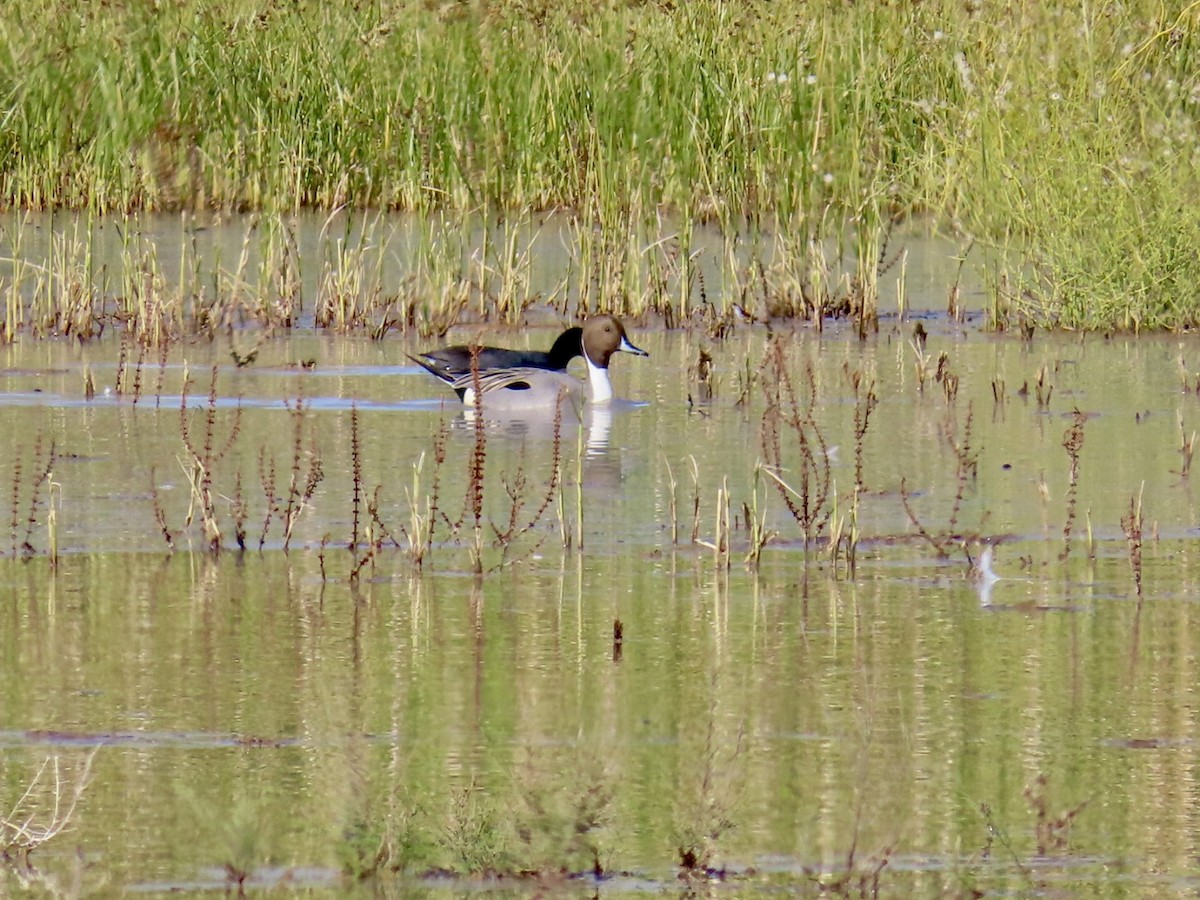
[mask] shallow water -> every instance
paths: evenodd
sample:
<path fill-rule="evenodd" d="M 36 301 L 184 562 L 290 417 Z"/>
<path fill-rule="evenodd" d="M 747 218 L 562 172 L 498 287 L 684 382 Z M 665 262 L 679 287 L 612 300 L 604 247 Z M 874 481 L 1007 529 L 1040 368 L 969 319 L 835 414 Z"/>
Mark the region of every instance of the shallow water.
<path fill-rule="evenodd" d="M 610 312 L 617 303 L 640 312 L 660 294 L 673 306 L 684 296 L 693 311 L 737 301 L 761 317 L 765 312 L 759 288 L 778 274 L 788 290 L 799 280 L 825 282 L 834 296 L 846 292 L 842 279 L 856 273 L 852 234 L 822 242 L 824 262 L 812 272 L 805 236 L 793 234 L 794 226 L 769 220 L 727 235 L 716 224 L 697 224 L 686 230 L 665 216 L 650 224 L 630 224 L 631 233 L 604 240 L 573 216 L 551 213 L 510 220 L 485 220 L 475 214 L 420 217 L 395 213 L 301 212 L 286 216 L 233 216 L 187 212 L 179 214 L 138 214 L 115 220 L 58 213 L 0 214 L 0 294 L 5 298 L 5 319 L 35 324 L 45 318 L 44 311 L 88 296 L 92 324 L 119 308 L 128 316 L 141 306 L 179 308 L 164 327 L 209 331 L 192 321 L 197 309 L 228 301 L 234 308 L 233 321 L 279 324 L 279 316 L 260 307 L 288 306 L 298 327 L 311 328 L 324 308 L 335 323 L 344 314 L 355 328 L 377 328 L 411 301 L 420 327 L 439 325 L 459 298 L 464 306 L 450 321 L 516 320 L 497 312 L 497 305 L 525 307 L 521 320 L 551 325 L 569 310 L 585 313 L 596 308 L 599 292 Z M 898 227 L 883 247 L 878 285 L 880 309 L 917 312 L 946 311 L 952 286 L 958 286 L 962 309 L 977 312 L 985 303 L 981 286 L 987 258 L 970 243 L 932 233 L 927 222 Z M 688 288 L 683 291 L 680 255 L 687 256 Z"/>
<path fill-rule="evenodd" d="M 362 494 L 378 498 L 377 523 L 359 503 L 359 537 L 386 533 L 402 544 L 411 504 L 431 491 L 436 433 L 446 423 L 438 502 L 450 520 L 460 516 L 478 433 L 439 385 L 406 360 L 417 345 L 297 334 L 264 344 L 250 367 L 234 367 L 227 344 L 174 346 L 164 359 L 128 360 L 124 394 L 116 395 L 117 345 L 20 344 L 0 350 L 0 598 L 0 813 L 12 809 L 47 757 L 59 759 L 66 787 L 93 751 L 91 777 L 65 832 L 31 855 L 33 870 L 3 869 L 6 890 L 29 878 L 60 890 L 200 891 L 227 885 L 227 865 L 249 873 L 249 883 L 343 893 L 347 829 L 363 824 L 404 839 L 415 870 L 361 890 L 392 892 L 675 890 L 679 847 L 710 833 L 711 864 L 743 891 L 846 885 L 924 895 L 971 892 L 1146 894 L 1194 889 L 1196 845 L 1196 532 L 1200 516 L 1179 446 L 1200 420 L 1200 344 L 1189 338 L 997 337 L 932 318 L 923 392 L 908 324 L 886 319 L 877 339 L 796 331 L 786 343 L 787 370 L 798 385 L 815 375 L 816 415 L 842 515 L 849 517 L 856 465 L 854 372 L 874 381 L 879 401 L 862 439 L 854 576 L 819 543 L 807 550 L 772 481 L 760 475 L 756 503 L 776 535 L 755 571 L 744 564 L 743 503 L 754 506 L 767 329 L 743 326 L 721 342 L 694 333 L 635 332 L 651 359 L 616 358 L 613 380 L 632 404 L 596 421 L 555 423 L 542 419 L 487 424 L 482 579 L 472 577 L 470 520 L 456 536 L 443 521 L 421 570 L 388 541 L 352 580 L 356 444 Z M 187 445 L 204 446 L 210 405 L 217 519 L 225 549 L 209 555 L 199 520 L 189 524 Z M 277 512 L 265 529 L 264 473 L 275 463 L 275 495 L 286 497 L 295 459 L 303 482 L 317 453 L 323 475 L 286 543 Z M 532 530 L 502 554 L 493 536 L 510 518 L 506 489 L 527 474 L 522 524 L 542 502 L 556 453 L 564 478 Z M 539 869 L 547 882 L 421 877 L 429 868 L 481 869 Z M 1137 497 L 1144 515 L 1140 600 L 1122 520 Z M 1064 437 L 1077 409 L 1085 414 L 1073 518 Z M 718 491 L 727 490 L 735 526 L 728 563 L 715 550 Z M 715 357 L 714 397 L 705 403 L 689 370 L 703 347 Z M 249 552 L 236 552 L 231 504 L 240 477 Z M 996 581 L 969 578 L 967 560 L 994 546 Z M 960 381 L 953 400 L 933 374 L 939 352 Z M 22 812 L 48 816 L 47 772 Z M 786 433 L 784 479 L 798 485 L 800 456 Z M 557 881 L 556 872 L 590 873 L 596 856 L 611 878 Z M 585 797 L 596 803 L 598 826 L 577 838 Z M 48 560 L 51 504 L 61 560 Z M 85 370 L 94 374 L 98 396 L 84 399 Z M 170 554 L 154 506 L 176 537 Z"/>

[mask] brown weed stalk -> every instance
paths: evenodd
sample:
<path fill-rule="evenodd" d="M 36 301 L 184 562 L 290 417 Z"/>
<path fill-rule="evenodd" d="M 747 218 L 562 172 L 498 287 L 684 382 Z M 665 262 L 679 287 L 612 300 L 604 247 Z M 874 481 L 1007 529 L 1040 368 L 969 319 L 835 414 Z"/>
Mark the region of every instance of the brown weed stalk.
<path fill-rule="evenodd" d="M 169 551 L 173 552 L 175 548 L 174 540 L 175 536 L 168 523 L 167 518 L 158 489 L 155 469 L 151 466 L 150 475 L 150 497 L 155 520 L 166 543 Z"/>
<path fill-rule="evenodd" d="M 1049 800 L 1047 794 L 1048 778 L 1043 774 L 1038 774 L 1033 783 L 1024 788 L 1023 795 L 1035 817 L 1034 830 L 1037 857 L 1045 857 L 1068 850 L 1070 831 L 1074 821 L 1088 805 L 1089 801 L 1085 800 L 1057 815 L 1052 815 L 1049 811 Z"/>
<path fill-rule="evenodd" d="M 53 468 L 57 459 L 56 448 L 53 441 L 46 447 L 43 436 L 39 431 L 33 444 L 30 466 L 33 470 L 33 476 L 24 505 L 25 511 L 23 519 L 21 512 L 25 465 L 22 461 L 22 450 L 19 446 L 14 456 L 11 496 L 10 535 L 12 556 L 28 559 L 34 555 L 33 534 L 38 525 L 42 489 L 51 483 Z"/>
<path fill-rule="evenodd" d="M 1054 388 L 1053 384 L 1049 381 L 1049 370 L 1044 362 L 1038 372 L 1035 384 L 1035 388 L 1036 398 L 1039 410 L 1048 411 Z"/>
<path fill-rule="evenodd" d="M 961 438 L 956 438 L 948 432 L 947 436 L 955 457 L 956 465 L 956 492 L 948 527 L 952 533 L 956 530 L 961 509 L 965 499 L 966 490 L 969 483 L 973 483 L 977 476 L 978 466 L 977 450 L 972 446 L 973 405 L 969 403 L 967 409 Z"/>
<path fill-rule="evenodd" d="M 362 455 L 358 408 L 356 403 L 352 403 L 350 418 L 350 450 L 352 474 L 352 513 L 351 534 L 348 547 L 353 553 L 359 545 L 359 537 L 360 518 L 363 496 Z"/>
<path fill-rule="evenodd" d="M 240 551 L 246 550 L 246 521 L 248 513 L 247 506 L 243 493 L 241 469 L 235 473 L 234 493 L 231 499 L 231 516 L 233 521 L 235 541 Z"/>
<path fill-rule="evenodd" d="M 139 342 L 137 346 L 138 352 L 134 367 L 132 391 L 132 400 L 134 405 L 137 405 L 141 397 L 143 372 L 145 367 L 146 355 L 146 347 L 144 343 Z"/>
<path fill-rule="evenodd" d="M 191 488 L 191 501 L 185 525 L 190 525 L 198 511 L 201 520 L 205 539 L 210 551 L 216 553 L 220 551 L 222 536 L 217 517 L 216 500 L 217 495 L 213 488 L 213 469 L 232 447 L 240 433 L 242 408 L 240 402 L 236 408 L 233 422 L 220 449 L 216 449 L 217 389 L 218 369 L 213 365 L 208 395 L 201 417 L 203 429 L 200 441 L 196 441 L 190 420 L 188 406 L 188 389 L 191 381 L 186 378 L 181 393 L 180 430 L 183 443 L 190 459 L 190 466 L 185 468 Z"/>
<path fill-rule="evenodd" d="M 114 380 L 114 394 L 119 397 L 123 395 L 125 391 L 126 370 L 128 357 L 128 344 L 130 339 L 127 331 L 122 331 Z"/>
<path fill-rule="evenodd" d="M 1072 423 L 1064 433 L 1062 444 L 1067 453 L 1069 461 L 1068 486 L 1066 497 L 1066 509 L 1063 533 L 1064 545 L 1059 555 L 1060 562 L 1066 562 L 1070 555 L 1073 529 L 1077 514 L 1077 502 L 1080 453 L 1084 440 L 1084 425 L 1088 417 L 1076 407 Z"/>
<path fill-rule="evenodd" d="M 365 545 L 365 552 L 357 558 L 350 574 L 351 583 L 356 583 L 363 568 L 369 564 L 373 565 L 384 544 L 389 541 L 395 548 L 401 548 L 400 543 L 383 520 L 380 514 L 383 485 L 377 485 L 369 498 L 365 501 L 367 524 L 360 543 Z"/>
<path fill-rule="evenodd" d="M 473 520 L 474 541 L 472 551 L 472 561 L 476 574 L 482 574 L 482 526 L 484 491 L 484 478 L 486 462 L 486 431 L 483 413 L 483 403 L 478 362 L 478 347 L 472 347 L 471 371 L 472 385 L 476 406 L 476 415 L 474 421 L 474 439 L 468 468 L 469 478 L 466 502 Z"/>
<path fill-rule="evenodd" d="M 798 395 L 787 368 L 782 340 L 777 335 L 770 340 L 762 367 L 765 376 L 761 381 L 766 401 L 760 433 L 764 470 L 772 479 L 789 513 L 800 527 L 807 543 L 813 540 L 827 524 L 829 512 L 827 503 L 831 487 L 831 470 L 826 443 L 815 417 L 816 399 L 816 376 L 811 360 L 806 364 L 807 390 L 802 400 Z M 795 455 L 794 485 L 784 479 L 786 457 Z M 794 451 L 785 453 L 783 445 L 784 433 L 794 441 Z"/>
<path fill-rule="evenodd" d="M 978 461 L 977 452 L 972 445 L 973 405 L 968 404 L 961 437 L 956 433 L 953 412 L 948 412 L 944 435 L 955 456 L 956 472 L 955 476 L 956 490 L 945 529 L 934 531 L 926 527 L 920 520 L 912 506 L 905 479 L 901 479 L 899 493 L 906 516 L 921 538 L 931 545 L 940 557 L 947 558 L 956 546 L 964 547 L 978 539 L 979 534 L 962 534 L 959 530 L 959 519 L 969 485 L 973 483 L 977 475 Z"/>
<path fill-rule="evenodd" d="M 503 530 L 492 523 L 495 542 L 502 552 L 498 569 L 507 563 L 509 550 L 516 539 L 532 530 L 541 520 L 557 495 L 561 473 L 561 447 L 562 411 L 566 396 L 560 394 L 559 401 L 556 405 L 553 423 L 552 455 L 549 466 L 550 476 L 537 506 L 522 524 L 521 519 L 527 504 L 525 492 L 529 485 L 528 476 L 523 465 L 519 465 L 511 481 L 505 480 L 504 487 L 509 499 L 509 513 L 507 522 Z M 536 546 L 529 551 L 536 552 Z"/>
<path fill-rule="evenodd" d="M 370 523 L 367 537 L 370 543 L 376 550 L 381 549 L 384 543 L 390 543 L 396 548 L 400 548 L 400 543 L 387 525 L 383 521 L 380 514 L 383 485 L 376 485 L 371 497 L 366 504 L 366 508 Z"/>
<path fill-rule="evenodd" d="M 855 447 L 855 488 L 859 493 L 865 489 L 863 474 L 864 443 L 871 415 L 878 404 L 874 378 L 867 378 L 859 369 L 853 373 L 852 379 L 855 395 L 854 425 Z"/>
<path fill-rule="evenodd" d="M 167 365 L 169 346 L 169 342 L 164 341 L 160 345 L 159 363 L 156 376 L 155 385 L 155 408 L 161 408 L 162 394 Z"/>
<path fill-rule="evenodd" d="M 20 503 L 22 479 L 22 460 L 19 450 L 14 458 L 11 486 L 10 520 L 11 554 L 14 558 L 17 554 L 18 535 L 20 531 Z"/>
<path fill-rule="evenodd" d="M 936 535 L 930 531 L 926 527 L 916 514 L 911 505 L 909 492 L 907 490 L 906 479 L 902 477 L 900 482 L 899 493 L 903 508 L 910 523 L 917 531 L 918 535 L 933 547 L 940 557 L 945 557 L 949 555 L 947 548 L 948 544 L 942 535 Z"/>
<path fill-rule="evenodd" d="M 698 357 L 694 366 L 689 364 L 689 383 L 693 383 L 697 386 L 695 396 L 689 390 L 688 399 L 689 407 L 699 404 L 705 404 L 712 401 L 715 394 L 713 374 L 713 357 L 706 349 L 700 348 L 698 352 Z"/>
<path fill-rule="evenodd" d="M 1127 541 L 1131 570 L 1134 580 L 1136 594 L 1140 601 L 1143 595 L 1142 562 L 1143 528 L 1144 522 L 1142 506 L 1142 495 L 1140 490 L 1137 495 L 1131 497 L 1128 513 L 1121 518 L 1122 529 Z"/>
<path fill-rule="evenodd" d="M 952 405 L 956 401 L 960 380 L 958 375 L 952 371 L 947 353 L 941 352 L 938 357 L 935 372 L 935 381 L 942 385 L 945 399 L 948 405 Z"/>
<path fill-rule="evenodd" d="M 1005 382 L 1001 377 L 994 376 L 991 383 L 994 407 L 994 416 L 996 411 L 1003 408 L 1007 400 L 1007 394 Z"/>
<path fill-rule="evenodd" d="M 880 896 L 880 881 L 882 873 L 890 863 L 893 852 L 892 846 L 885 846 L 879 852 L 864 859 L 860 857 L 858 847 L 858 821 L 862 812 L 860 808 L 856 813 L 856 825 L 854 838 L 840 869 L 833 873 L 826 874 L 807 866 L 802 869 L 822 894 L 838 897 L 848 897 L 876 898 Z"/>
<path fill-rule="evenodd" d="M 259 479 L 265 501 L 265 510 L 258 545 L 262 551 L 274 520 L 278 519 L 283 533 L 283 550 L 287 552 L 297 522 L 304 511 L 310 506 L 313 495 L 324 476 L 321 457 L 314 436 L 305 448 L 305 429 L 307 408 L 302 395 L 293 400 L 285 401 L 292 427 L 291 458 L 286 496 L 280 496 L 277 491 L 277 466 L 274 458 L 268 456 L 265 447 L 260 447 L 258 458 Z"/>
<path fill-rule="evenodd" d="M 39 433 L 34 446 L 35 477 L 29 498 L 25 524 L 25 531 L 22 548 L 25 558 L 31 557 L 34 552 L 32 541 L 33 532 L 37 525 L 42 487 L 50 485 L 56 456 L 55 442 L 51 441 L 43 459 L 43 438 Z"/>
<path fill-rule="evenodd" d="M 280 512 L 282 517 L 284 534 L 283 549 L 288 550 L 296 523 L 303 512 L 309 505 L 317 487 L 323 479 L 322 462 L 314 440 L 310 444 L 306 454 L 304 450 L 304 427 L 307 409 L 301 396 L 288 404 L 293 433 L 292 448 L 292 459 L 287 498 Z"/>
<path fill-rule="evenodd" d="M 273 457 L 267 458 L 266 446 L 260 446 L 258 456 L 258 469 L 261 488 L 266 499 L 264 516 L 257 548 L 261 551 L 264 547 L 276 507 L 276 465 Z"/>

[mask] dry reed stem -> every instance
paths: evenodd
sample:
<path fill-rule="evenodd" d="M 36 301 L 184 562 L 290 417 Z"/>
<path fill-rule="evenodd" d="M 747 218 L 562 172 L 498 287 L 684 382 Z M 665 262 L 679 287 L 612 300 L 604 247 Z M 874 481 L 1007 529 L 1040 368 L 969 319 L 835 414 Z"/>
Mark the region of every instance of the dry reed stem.
<path fill-rule="evenodd" d="M 858 517 L 859 490 L 856 485 L 853 491 L 849 511 L 842 513 L 838 501 L 838 493 L 834 491 L 829 530 L 828 552 L 834 577 L 837 577 L 839 564 L 843 564 L 847 579 L 854 579 L 856 571 L 857 550 L 859 540 Z"/>
<path fill-rule="evenodd" d="M 1049 382 L 1049 371 L 1047 366 L 1044 362 L 1039 369 L 1035 383 L 1035 390 L 1037 403 L 1039 409 L 1044 411 L 1048 410 L 1054 388 L 1053 384 Z"/>
<path fill-rule="evenodd" d="M 16 859 L 27 866 L 29 854 L 61 834 L 70 824 L 89 781 L 93 761 L 99 750 L 97 746 L 84 757 L 81 768 L 72 781 L 67 780 L 61 768 L 59 756 L 55 755 L 46 758 L 24 791 L 7 814 L 0 817 L 0 859 Z M 39 809 L 39 803 L 45 792 L 49 792 L 49 809 Z M 43 779 L 48 773 L 52 778 L 52 785 L 43 785 Z"/>
<path fill-rule="evenodd" d="M 940 352 L 938 358 L 934 377 L 936 382 L 942 385 L 944 395 L 947 405 L 951 405 L 956 401 L 960 378 L 951 368 L 948 353 Z"/>
<path fill-rule="evenodd" d="M 755 466 L 751 497 L 753 502 L 753 507 L 746 507 L 745 513 L 747 526 L 749 531 L 749 545 L 744 561 L 748 568 L 755 571 L 760 567 L 762 552 L 768 544 L 778 533 L 766 527 L 766 516 L 765 507 L 760 513 L 759 487 L 761 475 L 770 473 L 760 462 Z"/>
<path fill-rule="evenodd" d="M 1182 412 L 1177 410 L 1177 423 L 1180 434 L 1180 446 L 1181 462 L 1179 474 L 1182 479 L 1187 479 L 1190 474 L 1190 470 L 1196 446 L 1197 433 L 1194 429 L 1189 436 L 1185 427 Z"/>
<path fill-rule="evenodd" d="M 933 355 L 925 349 L 924 329 L 922 328 L 919 335 L 910 340 L 909 344 L 915 354 L 914 369 L 918 393 L 923 394 L 928 376 L 929 363 Z"/>
<path fill-rule="evenodd" d="M 730 523 L 728 477 L 724 475 L 721 485 L 718 489 L 714 513 L 714 537 L 712 541 L 707 541 L 698 539 L 694 542 L 713 551 L 714 561 L 728 568 L 730 564 L 729 551 Z M 697 491 L 697 504 L 699 501 L 699 495 Z"/>
<path fill-rule="evenodd" d="M 668 488 L 668 513 L 671 525 L 671 543 L 673 547 L 678 546 L 679 524 L 677 501 L 677 483 L 671 465 L 664 452 L 663 459 L 667 470 Z"/>

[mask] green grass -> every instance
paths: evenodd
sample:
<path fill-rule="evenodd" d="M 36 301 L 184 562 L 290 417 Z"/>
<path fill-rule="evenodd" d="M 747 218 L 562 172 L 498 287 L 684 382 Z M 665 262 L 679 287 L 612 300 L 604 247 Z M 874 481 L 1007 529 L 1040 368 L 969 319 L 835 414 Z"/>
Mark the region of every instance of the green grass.
<path fill-rule="evenodd" d="M 1021 260 L 996 276 L 997 325 L 1019 318 L 1062 327 L 1114 328 L 1187 327 L 1199 317 L 1189 286 L 1200 280 L 1196 246 L 1200 3 L 1167 13 L 1151 0 L 1095 5 L 950 2 L 907 4 L 660 2 L 597 1 L 584 7 L 533 0 L 433 4 L 187 0 L 160 3 L 39 1 L 0 7 L 0 205 L 22 208 L 64 207 L 106 213 L 145 209 L 208 208 L 286 212 L 300 207 L 481 210 L 510 215 L 564 207 L 623 236 L 667 208 L 679 221 L 714 220 L 733 231 L 767 213 L 800 231 L 828 237 L 851 227 L 867 249 L 895 216 L 927 215 Z"/>

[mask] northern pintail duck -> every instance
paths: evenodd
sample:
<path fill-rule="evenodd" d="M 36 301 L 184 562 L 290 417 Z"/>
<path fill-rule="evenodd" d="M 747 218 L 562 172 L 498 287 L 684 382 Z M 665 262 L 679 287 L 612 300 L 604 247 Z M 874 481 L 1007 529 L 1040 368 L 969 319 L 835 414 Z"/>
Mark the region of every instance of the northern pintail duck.
<path fill-rule="evenodd" d="M 614 316 L 602 315 L 588 319 L 581 328 L 569 329 L 562 334 L 549 352 L 507 350 L 502 348 L 458 346 L 436 350 L 413 359 L 440 380 L 450 385 L 466 406 L 477 406 L 476 390 L 486 398 L 483 405 L 491 409 L 510 410 L 554 408 L 564 397 L 570 400 L 582 399 L 584 384 L 564 371 L 567 363 L 578 354 L 584 358 L 588 374 L 588 398 L 594 405 L 612 402 L 614 394 L 608 372 L 609 361 L 614 353 L 622 351 L 641 356 L 649 355 L 629 342 L 621 321 Z M 478 360 L 472 370 L 472 359 Z"/>

